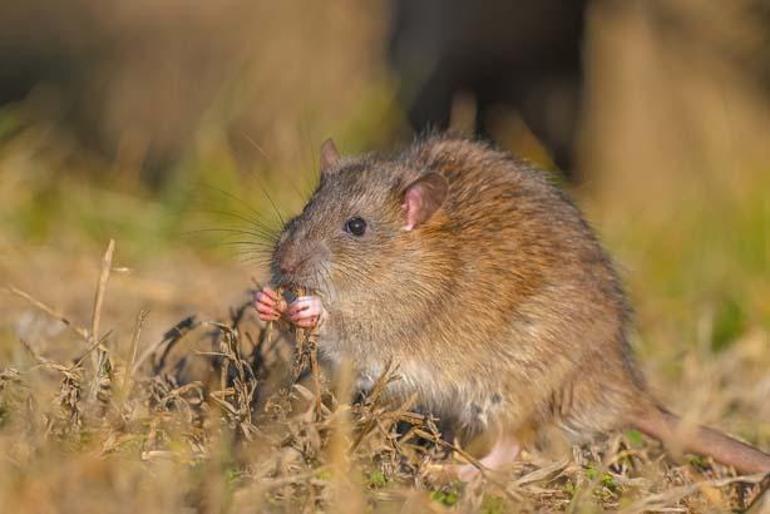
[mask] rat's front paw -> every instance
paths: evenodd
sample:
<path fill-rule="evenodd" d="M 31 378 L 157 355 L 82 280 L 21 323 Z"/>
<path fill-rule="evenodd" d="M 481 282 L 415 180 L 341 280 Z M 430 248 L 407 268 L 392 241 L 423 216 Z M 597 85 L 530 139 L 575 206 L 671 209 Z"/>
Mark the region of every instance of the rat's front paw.
<path fill-rule="evenodd" d="M 258 313 L 258 317 L 263 321 L 273 321 L 278 320 L 287 309 L 286 302 L 281 295 L 269 287 L 265 286 L 255 294 L 255 307 Z"/>
<path fill-rule="evenodd" d="M 313 328 L 321 325 L 326 316 L 326 312 L 319 296 L 303 296 L 297 298 L 288 308 L 286 312 L 288 319 L 297 326 L 303 328 Z"/>

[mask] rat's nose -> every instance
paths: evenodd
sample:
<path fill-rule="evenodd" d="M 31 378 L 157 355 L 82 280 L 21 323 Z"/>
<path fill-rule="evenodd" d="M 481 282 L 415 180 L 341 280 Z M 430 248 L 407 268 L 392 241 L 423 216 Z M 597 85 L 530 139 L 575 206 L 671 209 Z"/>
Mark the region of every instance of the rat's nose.
<path fill-rule="evenodd" d="M 302 243 L 301 248 L 296 245 L 283 247 L 277 257 L 277 269 L 286 279 L 293 279 L 312 271 L 318 260 L 319 245 L 315 244 Z"/>
<path fill-rule="evenodd" d="M 289 274 L 293 273 L 296 268 L 296 266 L 293 262 L 289 263 L 285 260 L 284 260 L 279 263 L 279 269 L 282 274 Z"/>
<path fill-rule="evenodd" d="M 295 256 L 291 254 L 285 254 L 279 261 L 279 269 L 282 274 L 287 275 L 294 273 L 297 269 L 299 264 L 299 259 Z"/>

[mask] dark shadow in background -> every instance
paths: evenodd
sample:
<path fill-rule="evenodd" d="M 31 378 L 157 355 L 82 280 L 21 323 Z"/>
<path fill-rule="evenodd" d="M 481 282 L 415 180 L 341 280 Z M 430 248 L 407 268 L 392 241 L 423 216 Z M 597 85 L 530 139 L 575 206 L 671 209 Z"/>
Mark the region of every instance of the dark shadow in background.
<path fill-rule="evenodd" d="M 742 20 L 745 32 L 726 36 L 685 9 L 679 9 L 671 2 L 656 0 L 639 2 L 622 0 L 489 0 L 476 2 L 463 0 L 391 0 L 393 12 L 389 43 L 389 60 L 400 81 L 399 96 L 414 132 L 448 128 L 454 99 L 460 94 L 471 94 L 476 104 L 475 132 L 479 137 L 492 138 L 489 115 L 498 107 L 514 110 L 548 151 L 555 165 L 573 182 L 580 182 L 575 158 L 577 135 L 587 104 L 584 92 L 585 64 L 583 55 L 589 14 L 592 8 L 613 9 L 639 9 L 664 43 L 691 51 L 693 55 L 706 54 L 730 63 L 736 72 L 758 87 L 765 98 L 770 98 L 770 0 L 746 0 L 727 6 L 726 18 Z"/>
<path fill-rule="evenodd" d="M 411 126 L 418 132 L 430 129 L 445 130 L 449 124 L 453 100 L 459 93 L 472 94 L 476 104 L 475 130 L 479 136 L 490 137 L 488 114 L 493 107 L 502 105 L 515 109 L 530 129 L 548 149 L 555 164 L 569 176 L 574 177 L 573 150 L 582 99 L 583 70 L 582 53 L 587 1 L 541 0 L 492 0 L 477 2 L 462 0 L 393 0 L 393 18 L 388 57 L 401 80 L 399 95 L 406 108 Z"/>

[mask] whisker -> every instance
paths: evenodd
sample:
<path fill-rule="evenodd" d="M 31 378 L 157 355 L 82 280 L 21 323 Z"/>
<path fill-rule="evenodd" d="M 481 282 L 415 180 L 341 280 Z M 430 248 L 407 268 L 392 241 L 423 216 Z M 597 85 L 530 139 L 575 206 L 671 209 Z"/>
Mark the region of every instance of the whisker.
<path fill-rule="evenodd" d="M 269 257 L 265 256 L 253 255 L 238 255 L 236 260 L 240 263 L 245 264 L 255 264 L 269 268 L 270 261 Z"/>
<path fill-rule="evenodd" d="M 372 278 L 360 270 L 356 268 L 343 265 L 338 265 L 336 268 L 337 271 L 350 280 L 353 281 L 353 280 L 361 282 L 371 281 Z"/>
<path fill-rule="evenodd" d="M 241 198 L 227 191 L 202 181 L 197 184 L 199 185 L 208 188 L 221 194 L 239 203 L 243 206 L 258 218 L 262 216 L 260 212 L 256 210 L 253 206 Z"/>
<path fill-rule="evenodd" d="M 181 235 L 186 236 L 191 236 L 199 234 L 210 233 L 236 234 L 237 235 L 250 235 L 258 238 L 261 240 L 274 242 L 277 238 L 277 234 L 263 231 L 234 228 L 206 228 L 202 229 L 199 229 L 182 232 Z"/>
<path fill-rule="evenodd" d="M 228 192 L 204 183 L 201 186 L 218 192 L 224 196 L 234 199 L 240 204 L 246 207 L 249 213 L 245 214 L 240 212 L 236 209 L 231 211 L 205 207 L 200 208 L 198 211 L 210 214 L 229 217 L 242 222 L 253 228 L 259 229 L 267 237 L 271 239 L 275 239 L 280 231 L 280 227 L 276 226 L 275 222 L 268 222 L 260 212 L 256 210 L 243 200 Z"/>
<path fill-rule="evenodd" d="M 226 241 L 220 244 L 224 246 L 245 246 L 259 248 L 267 248 L 271 249 L 274 247 L 271 245 L 265 244 L 261 242 L 257 241 Z"/>
<path fill-rule="evenodd" d="M 266 198 L 272 207 L 273 210 L 276 215 L 282 226 L 285 225 L 285 221 L 280 211 L 277 207 L 272 198 L 267 191 L 259 177 L 257 177 L 257 185 L 262 193 Z"/>
<path fill-rule="evenodd" d="M 266 224 L 259 219 L 250 218 L 234 211 L 225 211 L 214 209 L 209 209 L 202 212 L 210 214 L 226 216 L 240 220 L 249 225 L 253 225 L 263 230 L 271 232 L 277 232 L 279 229 Z"/>

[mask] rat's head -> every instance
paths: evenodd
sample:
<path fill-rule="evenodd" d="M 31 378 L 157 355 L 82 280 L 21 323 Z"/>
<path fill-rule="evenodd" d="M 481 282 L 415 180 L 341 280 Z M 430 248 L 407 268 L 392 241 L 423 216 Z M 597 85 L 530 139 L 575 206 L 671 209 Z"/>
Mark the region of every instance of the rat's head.
<path fill-rule="evenodd" d="M 374 280 L 396 269 L 397 260 L 405 257 L 404 252 L 430 223 L 446 197 L 448 188 L 446 180 L 436 173 L 409 169 L 401 163 L 368 157 L 356 158 L 341 158 L 331 140 L 326 140 L 321 149 L 321 182 L 301 213 L 286 224 L 275 248 L 271 265 L 275 285 L 291 285 L 305 287 L 329 296 L 351 293 L 364 287 L 373 293 Z"/>

